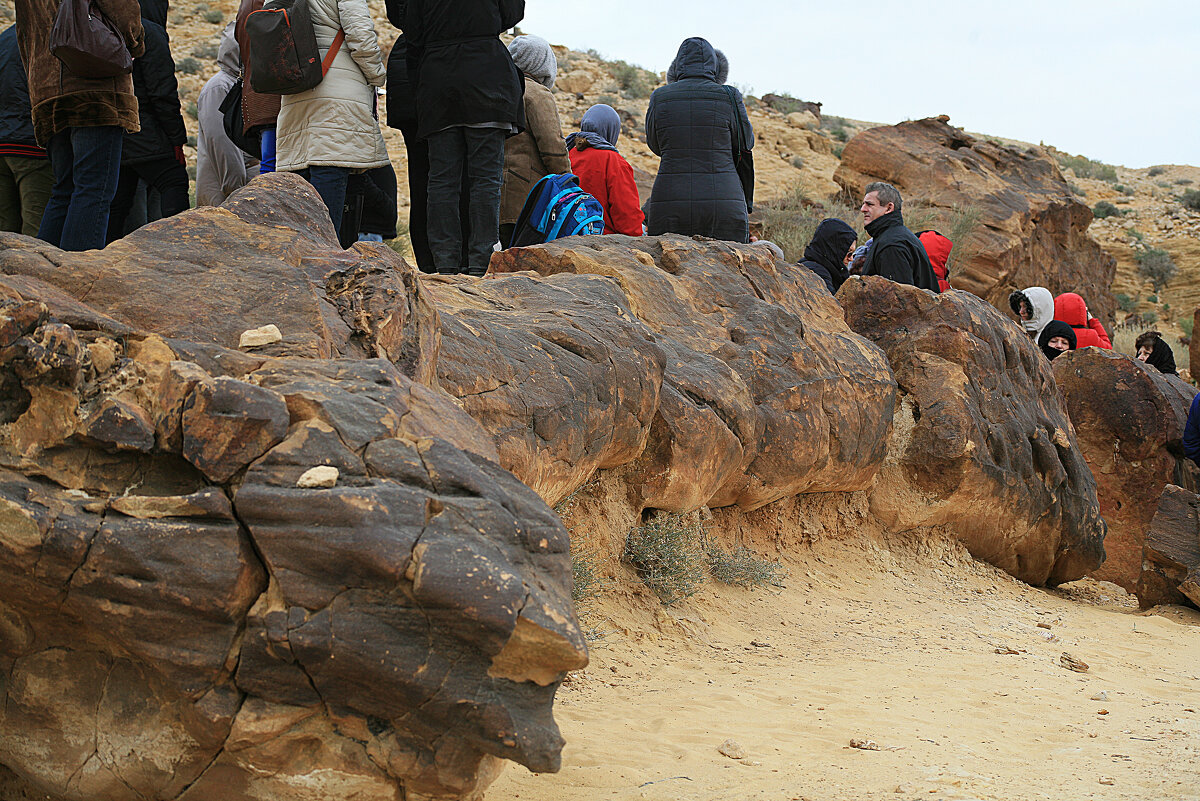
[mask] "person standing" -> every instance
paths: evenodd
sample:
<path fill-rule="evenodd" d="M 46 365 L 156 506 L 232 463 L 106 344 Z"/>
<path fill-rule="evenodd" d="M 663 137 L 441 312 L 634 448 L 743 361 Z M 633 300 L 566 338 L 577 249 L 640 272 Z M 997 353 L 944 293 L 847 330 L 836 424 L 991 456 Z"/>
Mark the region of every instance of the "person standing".
<path fill-rule="evenodd" d="M 902 214 L 902 199 L 898 190 L 890 184 L 882 182 L 868 183 L 860 210 L 863 216 L 867 233 L 873 238 L 862 268 L 862 275 L 878 275 L 899 283 L 909 284 L 938 293 L 939 287 L 929 257 L 920 241 L 904 224 Z"/>
<path fill-rule="evenodd" d="M 198 134 L 197 138 L 196 197 L 197 206 L 218 206 L 230 195 L 248 183 L 258 162 L 243 152 L 227 135 L 220 106 L 241 75 L 242 69 L 239 49 L 234 33 L 235 23 L 230 22 L 223 32 L 218 52 L 218 72 L 208 80 L 198 95 L 197 104 Z"/>
<path fill-rule="evenodd" d="M 142 23 L 145 33 L 145 54 L 134 61 L 133 74 L 134 91 L 138 99 L 140 131 L 126 134 L 122 149 L 120 175 L 109 218 L 107 242 L 115 241 L 127 230 L 125 223 L 140 182 L 159 193 L 162 217 L 172 216 L 190 208 L 189 180 L 183 146 L 187 141 L 187 133 L 182 114 L 167 28 L 167 0 L 140 0 Z"/>
<path fill-rule="evenodd" d="M 508 47 L 517 68 L 521 70 L 524 80 L 524 108 L 527 125 L 524 131 L 509 139 L 505 144 L 503 177 L 500 214 L 500 241 L 502 247 L 507 247 L 511 240 L 514 229 L 531 188 L 545 175 L 570 173 L 571 169 L 555 101 L 552 93 L 557 71 L 557 62 L 549 43 L 539 36 L 523 35 L 514 38 Z"/>
<path fill-rule="evenodd" d="M 498 35 L 519 23 L 524 16 L 525 0 L 408 0 L 404 28 L 408 45 L 406 58 L 410 80 L 415 80 L 418 112 L 418 135 L 429 143 L 428 230 L 431 249 L 437 272 L 484 275 L 499 236 L 500 202 L 506 138 L 525 129 L 522 76 Z M 459 207 L 464 172 L 469 185 L 470 201 L 466 265 L 462 265 L 462 230 Z"/>
<path fill-rule="evenodd" d="M 645 206 L 647 231 L 651 235 L 670 233 L 702 236 L 744 243 L 749 242 L 749 201 L 736 167 L 739 146 L 747 152 L 753 147 L 754 133 L 738 91 L 719 82 L 721 67 L 715 48 L 704 38 L 689 38 L 681 44 L 669 72 L 676 80 L 655 90 L 650 98 L 645 125 L 649 148 L 662 158 L 650 199 Z"/>
<path fill-rule="evenodd" d="M 350 170 L 370 170 L 390 163 L 377 118 L 376 88 L 386 84 L 386 71 L 370 11 L 365 0 L 309 0 L 308 4 L 320 56 L 324 57 L 333 44 L 339 29 L 345 31 L 345 38 L 322 81 L 309 91 L 283 96 L 277 124 L 276 170 L 301 172 L 317 191 L 328 208 L 335 232 L 340 230 Z"/>
<path fill-rule="evenodd" d="M 70 252 L 104 247 L 111 204 L 116 191 L 124 132 L 139 131 L 138 106 L 130 73 L 104 78 L 76 75 L 50 52 L 49 41 L 60 0 L 16 0 L 17 36 L 28 79 L 34 129 L 37 143 L 48 151 L 54 174 L 54 182 L 37 237 Z M 113 24 L 134 59 L 144 54 L 144 32 L 137 0 L 94 0 L 94 5 Z"/>
<path fill-rule="evenodd" d="M 4 99 L 0 109 L 0 231 L 18 232 L 31 237 L 36 236 L 53 183 L 53 171 L 46 151 L 37 145 L 33 126 L 27 80 L 18 45 L 16 26 L 12 25 L 0 35 L 0 98 Z"/>
<path fill-rule="evenodd" d="M 632 168 L 615 146 L 621 132 L 620 118 L 613 107 L 603 104 L 597 104 L 588 109 L 581 120 L 580 131 L 569 135 L 566 140 L 571 171 L 578 177 L 581 188 L 596 198 L 604 210 L 604 233 L 642 236 L 644 215 L 640 207 L 639 194 Z"/>

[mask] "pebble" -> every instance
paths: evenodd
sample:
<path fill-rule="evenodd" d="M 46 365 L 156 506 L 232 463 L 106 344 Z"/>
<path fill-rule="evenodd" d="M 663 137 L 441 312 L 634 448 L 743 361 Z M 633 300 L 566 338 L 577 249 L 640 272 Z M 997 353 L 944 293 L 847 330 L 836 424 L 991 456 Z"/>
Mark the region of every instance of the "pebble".
<path fill-rule="evenodd" d="M 331 488 L 336 486 L 340 474 L 336 467 L 323 465 L 311 468 L 303 473 L 296 482 L 296 486 L 300 488 Z"/>
<path fill-rule="evenodd" d="M 1103 776 L 1098 779 L 1100 785 L 1108 785 L 1110 786 L 1115 784 L 1115 780 L 1111 777 Z"/>
<path fill-rule="evenodd" d="M 718 749 L 721 754 L 731 759 L 739 760 L 744 759 L 746 753 L 744 748 L 736 741 L 730 738 L 722 742 Z"/>
<path fill-rule="evenodd" d="M 1106 691 L 1101 691 L 1091 696 L 1090 700 L 1097 701 L 1109 701 L 1108 695 Z"/>
<path fill-rule="evenodd" d="M 279 328 L 272 323 L 258 328 L 245 331 L 241 334 L 239 341 L 239 348 L 248 348 L 259 347 L 280 342 L 283 338 Z"/>

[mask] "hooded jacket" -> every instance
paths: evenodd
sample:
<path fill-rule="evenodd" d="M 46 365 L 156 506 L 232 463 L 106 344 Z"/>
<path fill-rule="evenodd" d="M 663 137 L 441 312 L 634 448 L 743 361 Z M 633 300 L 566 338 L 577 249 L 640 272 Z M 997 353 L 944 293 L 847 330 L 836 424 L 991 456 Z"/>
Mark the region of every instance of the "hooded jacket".
<path fill-rule="evenodd" d="M 538 70 L 538 77 L 524 73 L 524 106 L 526 126 L 524 131 L 508 139 L 505 145 L 503 183 L 501 195 L 500 225 L 515 224 L 530 191 L 536 182 L 546 175 L 567 173 L 571 171 L 555 100 L 548 85 L 553 85 L 554 75 L 547 72 L 554 64 L 553 54 L 548 43 L 538 37 L 524 36 L 513 40 L 513 45 L 521 45 L 512 52 L 518 67 L 527 65 Z"/>
<path fill-rule="evenodd" d="M 747 200 L 734 164 L 734 145 L 740 125 L 742 142 L 747 149 L 753 147 L 754 133 L 739 94 L 718 82 L 719 64 L 715 49 L 703 38 L 689 38 L 680 45 L 675 61 L 676 81 L 655 90 L 650 99 L 645 125 L 648 145 L 661 159 L 651 196 L 645 207 L 649 235 L 669 233 L 704 236 L 743 243 L 749 239 Z"/>
<path fill-rule="evenodd" d="M 407 62 L 408 45 L 406 36 L 402 31 L 393 44 L 386 61 L 387 79 L 386 110 L 387 125 L 394 128 L 407 128 L 416 124 L 417 110 L 413 84 L 409 78 Z M 389 22 L 396 28 L 403 29 L 407 10 L 407 0 L 385 0 L 386 11 Z"/>
<path fill-rule="evenodd" d="M 0 106 L 0 156 L 15 156 L 45 159 L 47 155 L 46 151 L 38 146 L 34 132 L 27 78 L 18 45 L 16 26 L 12 25 L 0 35 L 0 98 L 5 99 Z"/>
<path fill-rule="evenodd" d="M 1020 306 L 1022 302 L 1028 303 L 1032 311 L 1032 316 L 1030 320 L 1021 320 L 1021 324 L 1031 338 L 1037 340 L 1042 330 L 1054 317 L 1054 298 L 1051 292 L 1043 287 L 1029 287 L 1024 290 L 1017 290 L 1010 294 L 1009 299 L 1010 306 L 1015 314 L 1020 318 Z"/>
<path fill-rule="evenodd" d="M 1038 338 L 1038 344 L 1043 353 L 1052 361 L 1064 352 L 1049 346 L 1049 341 L 1056 337 L 1062 337 L 1068 340 L 1070 350 L 1077 349 L 1078 343 L 1074 329 L 1061 321 L 1053 320 L 1045 326 Z"/>
<path fill-rule="evenodd" d="M 866 255 L 862 270 L 862 275 L 878 275 L 900 283 L 908 284 L 939 293 L 939 287 L 929 257 L 920 241 L 904 224 L 901 212 L 897 210 L 877 218 L 866 224 L 866 230 L 872 238 L 872 243 Z"/>
<path fill-rule="evenodd" d="M 525 128 L 523 96 L 524 81 L 509 52 L 499 38 L 500 33 L 513 27 L 524 18 L 525 0 L 408 0 L 403 28 L 406 36 L 408 77 L 415 86 L 415 97 L 419 109 L 418 136 L 423 138 L 449 127 L 487 123 L 506 123 L 517 133 Z"/>
<path fill-rule="evenodd" d="M 946 292 L 952 288 L 948 278 L 948 260 L 954 244 L 946 237 L 935 231 L 930 230 L 919 233 L 918 238 L 925 250 L 938 283 L 939 292 Z"/>
<path fill-rule="evenodd" d="M 857 240 L 857 234 L 852 227 L 840 219 L 828 218 L 819 223 L 810 242 L 806 247 L 800 264 L 809 268 L 824 281 L 831 294 L 835 294 L 848 277 L 848 271 L 844 263 L 844 259 L 850 248 Z"/>
<path fill-rule="evenodd" d="M 1089 319 L 1086 304 L 1082 297 L 1075 293 L 1062 293 L 1054 299 L 1054 318 L 1071 326 L 1075 331 L 1078 341 L 1078 347 L 1096 346 L 1105 349 L 1111 349 L 1112 345 L 1107 333 L 1098 319 L 1094 318 Z"/>
<path fill-rule="evenodd" d="M 375 115 L 376 99 L 373 87 L 382 87 L 386 81 L 386 71 L 367 0 L 307 0 L 319 52 L 324 58 L 340 27 L 345 33 L 345 38 L 322 81 L 309 91 L 283 96 L 277 121 L 276 170 L 297 171 L 314 166 L 329 166 L 368 170 L 389 163 L 388 153 Z"/>
<path fill-rule="evenodd" d="M 239 50 L 231 23 L 223 33 L 218 52 L 218 72 L 205 83 L 197 98 L 198 118 L 196 177 L 196 201 L 198 206 L 218 206 L 232 193 L 246 184 L 253 176 L 250 171 L 257 162 L 244 154 L 225 132 L 223 115 L 219 107 L 241 74 Z"/>
<path fill-rule="evenodd" d="M 1156 368 L 1160 372 L 1164 374 L 1177 374 L 1177 369 L 1172 349 L 1168 343 L 1164 341 L 1158 331 L 1150 331 L 1139 336 L 1136 345 L 1139 349 L 1149 343 L 1152 349 L 1145 363 Z"/>
<path fill-rule="evenodd" d="M 125 74 L 107 78 L 96 78 L 77 75 L 68 69 L 50 52 L 49 41 L 60 0 L 16 0 L 17 36 L 27 75 L 36 143 L 44 148 L 54 135 L 72 127 L 120 126 L 130 133 L 139 130 L 138 101 L 134 93 L 132 75 Z M 135 60 L 144 54 L 144 31 L 141 21 L 141 10 L 136 0 L 94 0 L 97 6 L 121 35 Z"/>
<path fill-rule="evenodd" d="M 165 27 L 167 20 L 167 3 L 162 0 L 141 0 L 142 22 L 145 33 L 145 54 L 134 61 L 132 74 L 135 94 L 138 100 L 140 131 L 125 135 L 121 157 L 122 164 L 128 165 L 163 159 L 174 159 L 174 148 L 187 143 L 187 133 L 181 110 L 174 61 L 171 54 L 169 38 Z"/>

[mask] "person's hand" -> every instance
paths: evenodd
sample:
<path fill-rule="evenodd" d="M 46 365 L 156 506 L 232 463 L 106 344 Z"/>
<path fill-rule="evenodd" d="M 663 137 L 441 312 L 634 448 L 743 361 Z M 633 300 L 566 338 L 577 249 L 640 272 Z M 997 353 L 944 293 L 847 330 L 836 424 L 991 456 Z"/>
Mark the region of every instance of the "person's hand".
<path fill-rule="evenodd" d="M 176 145 L 174 148 L 174 152 L 175 160 L 182 166 L 187 166 L 186 156 L 182 145 Z"/>

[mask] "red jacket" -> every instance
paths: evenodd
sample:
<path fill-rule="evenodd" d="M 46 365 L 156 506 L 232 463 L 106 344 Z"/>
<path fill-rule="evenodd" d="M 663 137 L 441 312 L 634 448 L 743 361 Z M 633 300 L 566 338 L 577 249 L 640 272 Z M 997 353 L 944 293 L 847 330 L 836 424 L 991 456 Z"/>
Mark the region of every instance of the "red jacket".
<path fill-rule="evenodd" d="M 596 198 L 604 209 L 604 234 L 615 233 L 641 237 L 644 217 L 632 168 L 618 152 L 589 147 L 583 150 L 571 148 L 568 153 L 573 173 L 578 177 L 581 188 Z"/>
<path fill-rule="evenodd" d="M 952 288 L 948 279 L 948 260 L 954 244 L 946 237 L 935 231 L 923 231 L 918 237 L 921 243 L 925 249 L 938 282 L 940 292 L 946 292 Z"/>
<path fill-rule="evenodd" d="M 1099 320 L 1094 318 L 1088 319 L 1086 304 L 1082 297 L 1075 293 L 1064 293 L 1057 296 L 1054 301 L 1054 319 L 1064 322 L 1071 326 L 1076 334 L 1078 348 L 1096 346 L 1105 349 L 1112 349 L 1111 341 Z"/>

